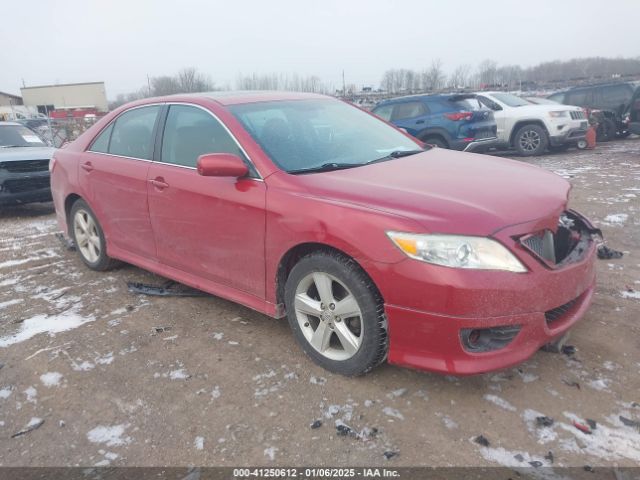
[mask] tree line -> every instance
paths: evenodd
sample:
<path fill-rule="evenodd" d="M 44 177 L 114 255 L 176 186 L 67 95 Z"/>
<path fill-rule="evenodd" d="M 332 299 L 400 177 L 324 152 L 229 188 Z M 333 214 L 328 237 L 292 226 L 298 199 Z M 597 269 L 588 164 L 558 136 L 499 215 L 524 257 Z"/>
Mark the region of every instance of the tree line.
<path fill-rule="evenodd" d="M 544 62 L 531 67 L 524 68 L 519 65 L 500 65 L 489 58 L 474 66 L 467 64 L 458 65 L 447 74 L 443 60 L 437 58 L 422 70 L 408 69 L 389 69 L 383 73 L 379 87 L 390 94 L 426 92 L 450 89 L 481 88 L 485 86 L 515 90 L 528 89 L 533 85 L 543 88 L 563 85 L 572 82 L 602 81 L 622 77 L 640 75 L 640 58 L 616 58 L 591 57 L 557 61 Z M 234 84 L 237 90 L 282 90 L 344 95 L 356 94 L 360 89 L 354 84 L 345 82 L 336 89 L 332 83 L 324 82 L 319 76 L 277 73 L 239 75 Z M 128 102 L 147 97 L 230 89 L 229 84 L 219 88 L 211 78 L 193 67 L 181 69 L 176 75 L 149 77 L 147 84 L 136 91 L 128 94 L 119 94 L 109 107 L 114 108 Z"/>

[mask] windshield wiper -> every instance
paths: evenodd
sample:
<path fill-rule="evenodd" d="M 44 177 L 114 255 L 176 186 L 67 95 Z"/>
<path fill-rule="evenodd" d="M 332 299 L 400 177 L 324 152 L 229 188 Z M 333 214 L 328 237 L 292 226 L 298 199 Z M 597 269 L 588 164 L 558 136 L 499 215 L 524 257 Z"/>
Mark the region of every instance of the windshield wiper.
<path fill-rule="evenodd" d="M 366 162 L 366 164 L 371 164 L 375 163 L 399 158 L 413 155 L 427 151 L 423 149 L 418 149 L 416 150 L 397 150 L 390 153 L 383 157 Z"/>
<path fill-rule="evenodd" d="M 324 172 L 343 169 L 359 167 L 366 164 L 360 163 L 346 163 L 328 162 L 330 163 L 325 163 L 319 166 L 293 170 L 290 170 L 286 173 L 292 174 L 307 173 L 311 173 Z"/>

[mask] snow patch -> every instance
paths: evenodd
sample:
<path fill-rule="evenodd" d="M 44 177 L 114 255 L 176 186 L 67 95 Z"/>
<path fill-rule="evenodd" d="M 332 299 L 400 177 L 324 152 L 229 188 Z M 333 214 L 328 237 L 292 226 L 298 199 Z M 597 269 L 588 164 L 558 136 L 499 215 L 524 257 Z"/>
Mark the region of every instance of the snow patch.
<path fill-rule="evenodd" d="M 514 412 L 517 411 L 517 408 L 502 398 L 492 394 L 486 394 L 482 397 L 488 401 L 505 410 Z"/>
<path fill-rule="evenodd" d="M 119 424 L 121 425 L 109 426 L 98 426 L 87 433 L 87 437 L 90 442 L 97 443 L 103 443 L 109 446 L 119 446 L 128 444 L 132 441 L 130 437 L 123 437 L 126 429 L 130 425 L 126 424 Z"/>
<path fill-rule="evenodd" d="M 63 377 L 62 373 L 56 372 L 48 372 L 41 375 L 40 379 L 44 386 L 50 388 L 55 386 L 59 386 L 60 382 Z"/>

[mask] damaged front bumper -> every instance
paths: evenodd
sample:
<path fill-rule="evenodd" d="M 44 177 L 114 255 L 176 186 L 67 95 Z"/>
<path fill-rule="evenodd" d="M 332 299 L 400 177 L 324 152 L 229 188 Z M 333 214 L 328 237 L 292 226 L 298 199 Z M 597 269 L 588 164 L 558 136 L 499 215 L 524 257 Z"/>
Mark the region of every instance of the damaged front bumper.
<path fill-rule="evenodd" d="M 388 361 L 392 363 L 427 370 L 460 375 L 478 374 L 509 367 L 526 360 L 543 346 L 564 335 L 588 310 L 595 287 L 595 269 L 596 247 L 602 233 L 576 211 L 566 211 L 561 218 L 567 227 L 559 226 L 553 236 L 557 238 L 554 262 L 522 243 L 533 232 L 541 232 L 549 227 L 549 222 L 533 222 L 508 228 L 496 233 L 495 238 L 510 248 L 527 267 L 528 273 L 456 269 L 425 264 L 409 260 L 386 266 L 386 274 L 393 282 L 375 279 L 384 297 L 390 343 Z"/>
<path fill-rule="evenodd" d="M 11 172 L 0 168 L 0 205 L 7 205 L 36 202 L 44 202 L 51 201 L 50 175 L 48 171 L 24 172 Z"/>

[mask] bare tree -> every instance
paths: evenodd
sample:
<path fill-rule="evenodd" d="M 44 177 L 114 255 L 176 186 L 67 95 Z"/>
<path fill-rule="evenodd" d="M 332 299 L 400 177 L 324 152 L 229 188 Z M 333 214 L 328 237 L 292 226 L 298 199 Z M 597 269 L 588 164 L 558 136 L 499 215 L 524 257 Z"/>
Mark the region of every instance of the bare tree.
<path fill-rule="evenodd" d="M 448 84 L 449 87 L 455 89 L 464 88 L 469 86 L 471 68 L 468 64 L 464 64 L 458 66 L 449 77 Z"/>
<path fill-rule="evenodd" d="M 440 59 L 436 59 L 432 61 L 431 65 L 427 71 L 423 75 L 423 84 L 424 88 L 428 91 L 436 91 L 440 89 L 445 85 L 446 77 L 443 71 L 442 67 L 443 63 Z"/>

